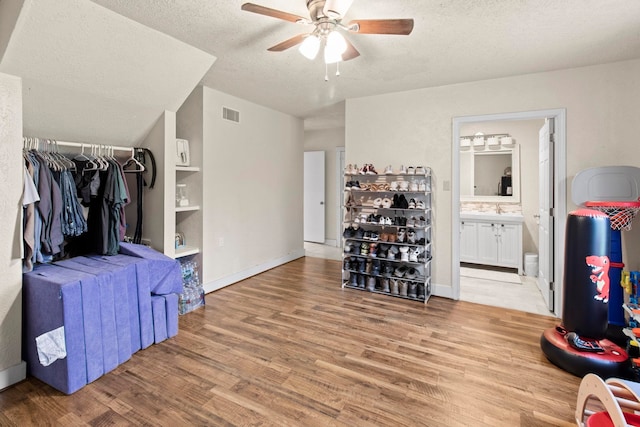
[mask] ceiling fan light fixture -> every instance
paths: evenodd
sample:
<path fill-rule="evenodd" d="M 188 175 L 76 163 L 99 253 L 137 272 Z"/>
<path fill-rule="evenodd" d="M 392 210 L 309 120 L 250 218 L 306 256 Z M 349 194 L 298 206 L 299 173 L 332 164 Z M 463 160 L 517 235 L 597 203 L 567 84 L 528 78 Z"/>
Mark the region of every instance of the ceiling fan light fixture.
<path fill-rule="evenodd" d="M 315 59 L 319 51 L 321 41 L 317 36 L 312 34 L 305 38 L 305 39 L 299 47 L 299 51 L 302 55 L 311 60 Z"/>
<path fill-rule="evenodd" d="M 327 47 L 325 47 L 324 54 L 324 58 L 325 64 L 330 64 L 339 62 L 343 60 L 342 55 L 342 54 L 336 51 L 333 51 Z"/>
<path fill-rule="evenodd" d="M 338 19 L 345 15 L 347 11 L 351 6 L 354 0 L 326 0 L 323 10 L 324 14 L 329 17 L 333 19 Z"/>
<path fill-rule="evenodd" d="M 334 53 L 340 55 L 345 52 L 348 46 L 346 41 L 343 35 L 337 31 L 332 31 L 327 35 L 325 50 L 330 50 L 333 56 Z"/>

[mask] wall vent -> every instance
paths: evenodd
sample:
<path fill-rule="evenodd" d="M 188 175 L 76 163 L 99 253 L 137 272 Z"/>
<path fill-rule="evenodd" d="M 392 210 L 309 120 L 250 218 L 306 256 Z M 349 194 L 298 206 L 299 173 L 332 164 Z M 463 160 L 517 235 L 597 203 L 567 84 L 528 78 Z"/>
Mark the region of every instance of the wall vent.
<path fill-rule="evenodd" d="M 236 111 L 232 109 L 225 107 L 223 107 L 223 119 L 239 123 L 239 111 Z"/>

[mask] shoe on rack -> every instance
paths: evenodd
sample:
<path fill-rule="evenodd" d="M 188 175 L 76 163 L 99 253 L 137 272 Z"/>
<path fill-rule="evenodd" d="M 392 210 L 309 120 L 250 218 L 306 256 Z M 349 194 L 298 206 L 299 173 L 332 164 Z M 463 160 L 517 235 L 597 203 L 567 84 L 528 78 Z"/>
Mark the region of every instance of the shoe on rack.
<path fill-rule="evenodd" d="M 397 247 L 398 246 L 391 246 L 389 250 L 388 249 L 387 259 L 391 260 L 395 260 L 399 251 Z"/>
<path fill-rule="evenodd" d="M 377 243 L 370 243 L 369 248 L 369 255 L 372 257 L 376 257 L 377 249 Z"/>
<path fill-rule="evenodd" d="M 417 283 L 413 282 L 410 282 L 408 286 L 408 297 L 413 298 L 417 298 Z"/>
<path fill-rule="evenodd" d="M 352 185 L 354 181 L 347 181 L 345 184 L 345 189 L 346 191 L 350 191 L 352 187 Z"/>
<path fill-rule="evenodd" d="M 408 268 L 408 269 L 405 276 L 406 278 L 411 280 L 415 279 L 418 275 L 418 271 L 414 268 Z"/>
<path fill-rule="evenodd" d="M 350 241 L 346 241 L 348 242 L 345 242 L 344 249 L 343 247 L 344 252 L 349 253 L 352 251 L 352 246 Z"/>
<path fill-rule="evenodd" d="M 393 275 L 394 271 L 394 268 L 392 264 L 390 263 L 386 263 L 383 270 L 383 274 L 384 276 L 389 278 Z"/>
<path fill-rule="evenodd" d="M 408 284 L 406 281 L 402 280 L 400 280 L 399 283 L 399 295 L 407 297 L 408 295 Z"/>
<path fill-rule="evenodd" d="M 400 253 L 400 257 L 401 261 L 407 262 L 409 261 L 408 254 L 409 247 L 405 246 L 403 246 L 399 248 Z"/>
<path fill-rule="evenodd" d="M 425 168 L 422 166 L 417 166 L 415 170 L 415 174 L 418 175 L 424 175 L 426 172 Z"/>
<path fill-rule="evenodd" d="M 362 168 L 359 169 L 358 173 L 361 175 L 365 175 L 368 169 L 368 164 L 364 164 Z"/>
<path fill-rule="evenodd" d="M 362 274 L 361 274 L 359 275 L 358 276 L 358 287 L 361 288 L 365 288 L 366 276 Z"/>
<path fill-rule="evenodd" d="M 391 292 L 390 291 L 390 281 L 388 278 L 384 278 L 381 280 L 382 284 L 381 288 L 382 287 L 381 291 L 387 293 Z"/>
<path fill-rule="evenodd" d="M 380 208 L 382 204 L 382 198 L 375 198 L 373 202 L 373 207 L 376 208 Z"/>
<path fill-rule="evenodd" d="M 413 175 L 415 174 L 415 170 L 414 167 L 410 166 L 407 169 L 407 175 Z"/>
<path fill-rule="evenodd" d="M 403 277 L 407 271 L 407 267 L 403 265 L 402 265 L 398 267 L 397 267 L 394 272 L 394 276 L 399 277 Z"/>
<path fill-rule="evenodd" d="M 362 240 L 364 237 L 364 231 L 362 228 L 358 228 L 356 231 L 354 236 L 352 236 L 356 239 Z"/>
<path fill-rule="evenodd" d="M 364 242 L 361 245 L 361 247 L 360 254 L 364 256 L 368 256 L 369 244 Z"/>
<path fill-rule="evenodd" d="M 410 227 L 414 227 L 416 224 L 415 216 L 414 218 L 413 216 L 407 219 L 407 221 L 406 226 Z"/>
<path fill-rule="evenodd" d="M 382 242 L 387 242 L 389 237 L 388 233 L 384 232 L 382 232 L 381 234 L 380 232 L 379 241 Z"/>
<path fill-rule="evenodd" d="M 424 210 L 426 206 L 425 207 L 425 202 L 421 200 L 417 200 L 415 206 L 416 209 L 419 209 Z"/>
<path fill-rule="evenodd" d="M 411 198 L 409 202 L 408 203 L 408 208 L 411 209 L 415 209 L 416 207 L 416 203 L 415 199 Z"/>
<path fill-rule="evenodd" d="M 387 257 L 388 245 L 382 244 L 381 243 L 378 247 L 376 255 L 379 258 L 385 258 Z"/>
<path fill-rule="evenodd" d="M 345 169 L 345 175 L 349 175 L 353 174 L 353 166 L 352 164 L 348 164 Z"/>
<path fill-rule="evenodd" d="M 397 279 L 391 279 L 390 282 L 390 293 L 393 295 L 398 295 L 399 293 L 399 280 Z"/>
<path fill-rule="evenodd" d="M 381 262 L 379 259 L 375 259 L 372 263 L 372 267 L 371 274 L 377 276 L 379 276 L 381 273 Z"/>
<path fill-rule="evenodd" d="M 370 274 L 372 269 L 372 262 L 369 258 L 367 261 L 366 259 L 365 272 L 366 274 Z"/>
<path fill-rule="evenodd" d="M 397 231 L 397 242 L 402 243 L 404 243 L 405 238 L 406 234 L 406 230 L 402 228 Z"/>
<path fill-rule="evenodd" d="M 402 164 L 398 173 L 399 174 L 407 174 L 407 170 L 406 169 Z"/>
<path fill-rule="evenodd" d="M 424 300 L 426 296 L 425 295 L 425 285 L 420 283 L 418 283 L 417 292 L 417 298 Z"/>
<path fill-rule="evenodd" d="M 422 253 L 422 248 L 418 247 L 414 247 L 416 248 L 412 248 L 409 252 L 409 261 L 412 262 L 419 262 L 418 256 Z"/>
<path fill-rule="evenodd" d="M 375 290 L 376 282 L 376 278 L 374 277 L 369 277 L 367 281 L 367 285 L 366 289 L 369 291 L 373 291 Z"/>
<path fill-rule="evenodd" d="M 414 229 L 413 228 L 409 228 L 406 233 L 407 243 L 414 244 L 416 243 L 416 233 Z"/>
<path fill-rule="evenodd" d="M 357 260 L 358 264 L 358 272 L 360 273 L 364 273 L 365 271 L 366 264 L 366 260 L 361 258 Z"/>
<path fill-rule="evenodd" d="M 392 200 L 386 197 L 382 199 L 381 206 L 383 208 L 390 208 L 392 204 Z"/>
<path fill-rule="evenodd" d="M 352 181 L 351 185 L 351 189 L 354 190 L 359 190 L 361 189 L 359 181 Z"/>
<path fill-rule="evenodd" d="M 352 286 L 357 287 L 358 285 L 358 274 L 354 273 L 350 273 L 350 278 L 349 285 Z"/>
<path fill-rule="evenodd" d="M 391 165 L 389 165 L 387 166 L 386 167 L 384 171 L 384 174 L 393 174 L 393 169 Z"/>
<path fill-rule="evenodd" d="M 401 209 L 408 209 L 409 207 L 409 203 L 403 194 L 402 193 L 399 197 L 398 204 L 399 205 L 398 208 Z"/>
<path fill-rule="evenodd" d="M 399 195 L 398 194 L 394 194 L 391 206 L 391 208 L 398 208 Z"/>
<path fill-rule="evenodd" d="M 390 191 L 398 191 L 398 181 L 394 181 L 390 183 Z"/>
<path fill-rule="evenodd" d="M 409 185 L 409 191 L 414 192 L 418 192 L 418 183 L 414 181 L 412 181 Z"/>
<path fill-rule="evenodd" d="M 391 243 L 395 243 L 397 240 L 397 235 L 394 233 L 390 233 L 388 237 L 388 241 Z"/>
<path fill-rule="evenodd" d="M 399 181 L 398 187 L 399 185 L 399 191 L 405 191 L 403 192 L 409 191 L 409 182 L 407 181 Z"/>
<path fill-rule="evenodd" d="M 372 175 L 377 175 L 378 173 L 374 167 L 373 164 L 369 164 L 369 167 L 367 171 L 367 174 Z"/>

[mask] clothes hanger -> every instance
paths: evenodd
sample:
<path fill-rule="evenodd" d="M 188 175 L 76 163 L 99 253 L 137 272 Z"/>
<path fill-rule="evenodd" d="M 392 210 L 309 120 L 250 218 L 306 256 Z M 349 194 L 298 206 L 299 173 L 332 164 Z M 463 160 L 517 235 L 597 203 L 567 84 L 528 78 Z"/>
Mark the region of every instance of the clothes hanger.
<path fill-rule="evenodd" d="M 135 158 L 134 154 L 135 150 L 134 148 L 131 148 L 131 155 L 122 166 L 125 173 L 137 173 L 144 172 L 145 170 L 145 166 Z M 131 166 L 135 167 L 133 168 L 135 169 L 128 169 L 126 168 Z"/>

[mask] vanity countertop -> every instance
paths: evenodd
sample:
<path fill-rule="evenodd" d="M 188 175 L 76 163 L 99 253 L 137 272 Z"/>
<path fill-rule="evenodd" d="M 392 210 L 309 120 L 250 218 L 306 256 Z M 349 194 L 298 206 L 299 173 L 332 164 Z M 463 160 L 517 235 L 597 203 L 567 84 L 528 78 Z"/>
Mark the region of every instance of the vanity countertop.
<path fill-rule="evenodd" d="M 466 211 L 464 212 L 460 212 L 460 220 L 466 220 L 470 221 L 474 220 L 485 221 L 493 221 L 507 223 L 521 223 L 525 220 L 521 213 L 503 213 L 499 214 L 494 212 Z"/>

